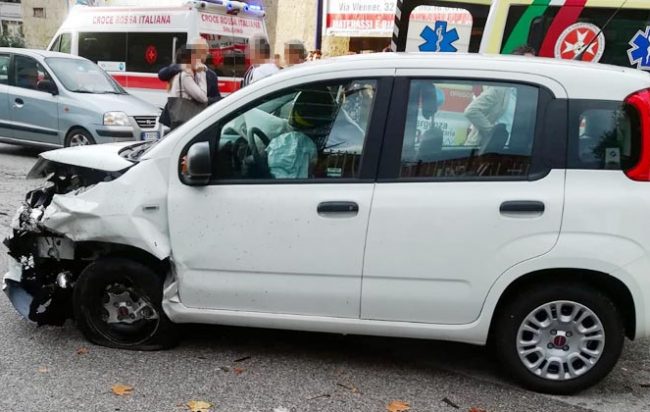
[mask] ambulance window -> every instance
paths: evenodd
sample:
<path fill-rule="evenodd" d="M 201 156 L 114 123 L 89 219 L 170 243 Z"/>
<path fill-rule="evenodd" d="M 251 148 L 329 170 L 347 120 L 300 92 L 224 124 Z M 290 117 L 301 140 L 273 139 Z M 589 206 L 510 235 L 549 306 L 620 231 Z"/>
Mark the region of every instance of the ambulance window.
<path fill-rule="evenodd" d="M 475 16 L 467 10 L 463 8 L 438 7 L 433 6 L 418 6 L 411 12 L 406 47 L 406 52 L 459 52 L 478 51 L 478 40 L 482 34 L 484 23 L 474 25 L 474 19 L 481 17 Z"/>
<path fill-rule="evenodd" d="M 174 44 L 177 49 L 188 42 L 187 33 L 151 33 L 128 33 L 128 44 L 126 66 L 126 70 L 132 72 L 156 73 L 162 68 L 171 64 L 174 60 Z"/>
<path fill-rule="evenodd" d="M 60 36 L 60 41 L 58 49 L 59 52 L 66 53 L 71 53 L 71 34 L 69 33 L 65 33 Z"/>
<path fill-rule="evenodd" d="M 205 38 L 209 45 L 210 49 L 207 64 L 212 69 L 221 77 L 243 77 L 250 64 L 247 54 L 248 42 L 247 38 L 202 33 L 201 36 Z"/>
<path fill-rule="evenodd" d="M 95 63 L 102 62 L 110 62 L 109 71 L 115 71 L 110 68 L 120 66 L 120 64 L 124 65 L 126 61 L 127 37 L 127 33 L 115 33 L 101 32 L 99 33 L 79 33 L 79 56 L 89 59 Z"/>
<path fill-rule="evenodd" d="M 57 37 L 50 50 L 65 53 L 71 53 L 71 33 L 63 33 Z"/>

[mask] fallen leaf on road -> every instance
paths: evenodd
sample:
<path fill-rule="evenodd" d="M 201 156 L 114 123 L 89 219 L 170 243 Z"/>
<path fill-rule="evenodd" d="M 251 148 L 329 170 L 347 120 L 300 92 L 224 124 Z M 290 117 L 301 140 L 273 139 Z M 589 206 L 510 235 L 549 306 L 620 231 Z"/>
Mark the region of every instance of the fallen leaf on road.
<path fill-rule="evenodd" d="M 387 405 L 386 408 L 389 412 L 404 412 L 410 410 L 410 404 L 402 401 L 394 400 Z"/>
<path fill-rule="evenodd" d="M 486 410 L 479 408 L 475 407 L 471 407 L 468 412 L 487 412 Z"/>
<path fill-rule="evenodd" d="M 49 369 L 46 367 L 40 367 L 39 369 L 38 367 L 38 372 L 41 373 L 45 373 L 49 372 Z"/>
<path fill-rule="evenodd" d="M 133 390 L 132 386 L 120 384 L 117 384 L 112 386 L 112 391 L 115 395 L 122 396 L 131 394 Z"/>
<path fill-rule="evenodd" d="M 82 347 L 78 349 L 77 348 L 76 354 L 79 355 L 84 355 L 88 353 L 89 351 L 86 347 Z"/>
<path fill-rule="evenodd" d="M 187 402 L 187 406 L 191 412 L 209 412 L 213 405 L 211 403 L 203 401 L 195 401 L 194 400 Z"/>
<path fill-rule="evenodd" d="M 242 374 L 245 370 L 243 368 L 239 368 L 235 367 L 234 369 L 233 367 L 233 372 L 238 375 Z"/>

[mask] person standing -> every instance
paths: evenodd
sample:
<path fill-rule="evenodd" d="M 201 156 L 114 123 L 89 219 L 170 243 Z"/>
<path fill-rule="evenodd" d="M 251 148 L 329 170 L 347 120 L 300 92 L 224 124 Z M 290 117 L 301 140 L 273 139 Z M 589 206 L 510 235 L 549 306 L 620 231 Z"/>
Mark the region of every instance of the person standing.
<path fill-rule="evenodd" d="M 304 63 L 307 57 L 307 53 L 304 44 L 299 40 L 291 40 L 286 42 L 284 46 L 284 60 L 287 67 L 290 67 L 299 64 Z"/>
<path fill-rule="evenodd" d="M 207 86 L 208 104 L 212 104 L 220 100 L 222 97 L 219 91 L 218 84 L 218 75 L 212 70 L 206 67 L 206 72 L 205 70 Z M 191 50 L 204 65 L 209 53 L 209 46 L 207 42 L 204 38 L 200 37 L 191 42 L 189 46 Z M 182 71 L 181 64 L 172 64 L 160 70 L 157 77 L 162 81 L 169 82 Z M 181 62 L 177 56 L 177 62 Z"/>
<path fill-rule="evenodd" d="M 168 113 L 170 121 L 170 126 L 172 130 L 202 111 L 207 105 L 209 101 L 207 91 L 207 68 L 202 62 L 200 53 L 195 53 L 192 49 L 186 48 L 182 48 L 180 52 L 180 65 L 181 71 L 173 77 L 170 83 L 171 85 L 168 102 L 165 109 Z"/>
<path fill-rule="evenodd" d="M 271 53 L 271 48 L 266 38 L 260 36 L 256 36 L 251 39 L 250 46 L 250 51 L 251 65 L 245 74 L 242 83 L 242 88 L 261 79 L 272 75 L 280 71 L 280 70 L 273 60 Z"/>

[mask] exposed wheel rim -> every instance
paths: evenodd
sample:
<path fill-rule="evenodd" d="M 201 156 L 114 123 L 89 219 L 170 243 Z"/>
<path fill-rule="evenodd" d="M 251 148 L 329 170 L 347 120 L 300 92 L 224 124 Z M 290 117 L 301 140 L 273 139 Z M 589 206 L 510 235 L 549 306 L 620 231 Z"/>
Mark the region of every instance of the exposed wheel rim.
<path fill-rule="evenodd" d="M 160 315 L 155 307 L 151 303 L 148 298 L 135 287 L 127 282 L 121 283 L 113 282 L 100 291 L 101 295 L 90 315 L 95 328 L 105 337 L 115 343 L 131 345 L 136 345 L 147 340 L 156 333 L 160 324 Z"/>
<path fill-rule="evenodd" d="M 563 300 L 550 302 L 540 306 L 529 313 L 522 322 L 516 335 L 516 347 L 519 358 L 525 367 L 532 373 L 542 378 L 555 381 L 564 381 L 578 378 L 592 369 L 600 359 L 605 345 L 605 332 L 602 322 L 592 310 L 577 302 Z"/>
<path fill-rule="evenodd" d="M 81 133 L 75 133 L 70 137 L 69 141 L 69 145 L 70 147 L 79 146 L 90 145 L 91 143 L 87 136 Z"/>

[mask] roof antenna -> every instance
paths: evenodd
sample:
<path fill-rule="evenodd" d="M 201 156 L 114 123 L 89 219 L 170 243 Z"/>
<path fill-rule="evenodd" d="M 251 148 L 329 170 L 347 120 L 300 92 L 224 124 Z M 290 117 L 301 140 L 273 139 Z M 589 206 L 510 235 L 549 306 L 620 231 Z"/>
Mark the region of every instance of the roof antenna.
<path fill-rule="evenodd" d="M 590 47 L 598 38 L 603 32 L 605 28 L 607 28 L 610 23 L 618 14 L 628 2 L 628 0 L 624 0 L 622 3 L 614 12 L 605 23 L 597 34 L 592 38 L 588 44 L 584 46 L 580 53 L 575 56 L 572 60 L 577 60 L 581 61 L 585 53 Z"/>

